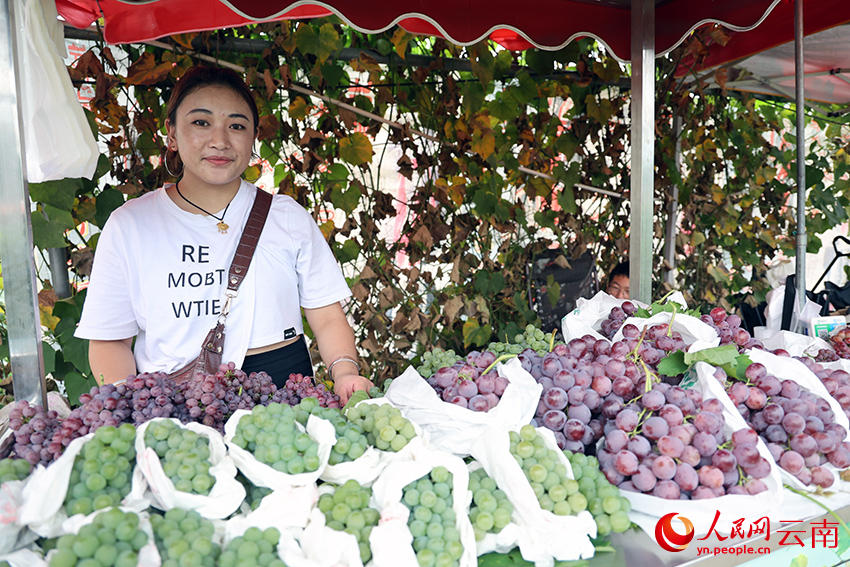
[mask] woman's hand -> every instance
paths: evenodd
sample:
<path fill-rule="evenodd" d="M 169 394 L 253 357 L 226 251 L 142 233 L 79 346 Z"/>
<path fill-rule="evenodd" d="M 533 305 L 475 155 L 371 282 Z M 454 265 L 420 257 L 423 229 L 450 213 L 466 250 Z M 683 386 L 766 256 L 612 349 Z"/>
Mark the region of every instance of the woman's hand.
<path fill-rule="evenodd" d="M 345 375 L 337 377 L 334 381 L 334 393 L 339 396 L 342 404 L 345 404 L 354 392 L 358 390 L 369 391 L 367 390 L 375 385 L 367 378 L 354 374 Z"/>

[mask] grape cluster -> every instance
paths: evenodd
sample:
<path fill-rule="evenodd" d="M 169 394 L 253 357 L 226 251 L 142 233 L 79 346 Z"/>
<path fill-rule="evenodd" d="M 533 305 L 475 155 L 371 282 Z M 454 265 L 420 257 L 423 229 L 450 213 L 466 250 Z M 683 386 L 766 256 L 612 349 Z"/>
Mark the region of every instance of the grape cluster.
<path fill-rule="evenodd" d="M 844 411 L 844 412 L 850 419 L 850 373 L 840 368 L 832 369 L 827 369 L 814 360 L 805 356 L 800 357 L 795 357 L 806 365 L 818 378 L 822 383 L 829 394 L 837 401 Z"/>
<path fill-rule="evenodd" d="M 38 464 L 47 465 L 57 458 L 61 454 L 63 447 L 54 445 L 53 442 L 54 432 L 59 429 L 61 425 L 55 410 L 46 411 L 41 405 L 30 405 L 26 400 L 18 400 L 9 414 L 9 428 L 14 432 L 15 442 L 13 449 L 14 455 L 34 466 Z"/>
<path fill-rule="evenodd" d="M 318 444 L 306 433 L 297 428 L 295 409 L 285 404 L 271 403 L 267 406 L 255 406 L 250 413 L 243 416 L 239 421 L 232 443 L 252 453 L 257 460 L 270 466 L 276 470 L 288 474 L 297 474 L 317 471 L 321 463 L 318 454 Z"/>
<path fill-rule="evenodd" d="M 578 493 L 582 495 L 587 503 L 587 509 L 593 517 L 597 527 L 597 533 L 601 538 L 612 532 L 619 533 L 625 532 L 631 524 L 627 514 L 631 509 L 630 501 L 622 496 L 619 489 L 610 483 L 600 470 L 598 460 L 593 456 L 565 451 L 564 453 L 570 462 L 573 474 L 575 480 L 565 484 L 569 493 L 574 487 L 573 482 L 577 483 Z"/>
<path fill-rule="evenodd" d="M 408 526 L 413 537 L 413 547 L 420 567 L 457 567 L 463 551 L 455 512 L 453 508 L 452 483 L 452 475 L 444 466 L 437 466 L 427 475 L 405 486 L 403 490 L 402 501 L 411 511 L 408 520 Z"/>
<path fill-rule="evenodd" d="M 780 466 L 806 485 L 816 484 L 825 488 L 833 485 L 834 477 L 823 465 L 828 462 L 840 469 L 850 466 L 850 443 L 844 441 L 847 431 L 834 420 L 834 413 L 827 401 L 813 393 L 802 389 L 795 381 L 781 380 L 769 373 L 762 363 L 752 363 L 745 370 L 746 382 L 732 382 L 726 390 L 748 424 L 762 437 L 775 460 Z"/>
<path fill-rule="evenodd" d="M 180 404 L 184 401 L 174 381 L 164 371 L 154 373 L 142 373 L 133 377 L 128 377 L 124 385 L 113 386 L 109 385 L 100 386 L 98 393 L 92 392 L 92 400 L 102 399 L 104 408 L 108 410 L 113 404 L 106 399 L 115 399 L 117 404 L 115 410 L 120 412 L 112 417 L 119 423 L 126 421 L 120 402 L 120 397 L 127 397 L 132 411 L 132 421 L 137 426 L 151 419 L 159 417 L 163 418 L 172 417 L 175 412 L 175 406 Z M 96 429 L 98 425 L 96 421 L 90 425 L 90 430 Z M 85 406 L 88 400 L 81 396 L 80 401 Z M 90 412 L 97 408 L 88 407 Z M 109 425 L 118 426 L 113 421 Z"/>
<path fill-rule="evenodd" d="M 68 489 L 64 504 L 69 515 L 83 514 L 87 515 L 96 510 L 117 506 L 129 492 L 132 472 L 135 460 L 134 443 L 137 429 L 131 424 L 124 423 L 118 427 L 106 426 L 97 429 L 92 438 L 88 440 L 75 460 L 70 476 Z"/>
<path fill-rule="evenodd" d="M 384 397 L 386 393 L 393 381 L 393 378 L 387 378 L 378 386 L 373 386 L 369 388 L 367 392 L 369 397 L 373 399 L 377 398 Z"/>
<path fill-rule="evenodd" d="M 821 349 L 816 357 L 816 361 L 821 362 L 837 361 L 839 358 L 850 359 L 850 328 L 843 327 L 830 336 L 828 340 L 832 349 Z"/>
<path fill-rule="evenodd" d="M 161 515 L 157 514 L 151 515 L 151 525 L 153 530 L 155 542 L 162 560 L 162 567 L 181 567 L 185 566 L 214 567 L 221 551 L 220 546 L 214 542 L 215 527 L 212 522 L 204 518 L 196 511 L 188 511 L 178 508 L 172 508 Z"/>
<path fill-rule="evenodd" d="M 526 349 L 530 349 L 536 352 L 541 357 L 545 355 L 550 349 L 551 334 L 548 335 L 538 328 L 531 324 L 528 324 L 523 331 L 513 337 L 513 342 L 492 342 L 488 344 L 488 350 L 494 353 L 498 356 L 505 354 L 518 354 Z"/>
<path fill-rule="evenodd" d="M 245 501 L 252 511 L 258 508 L 263 498 L 264 498 L 272 492 L 270 488 L 258 486 L 255 485 L 240 472 L 237 472 L 236 479 L 244 486 L 246 493 Z"/>
<path fill-rule="evenodd" d="M 361 426 L 348 420 L 341 410 L 336 408 L 324 408 L 319 406 L 315 398 L 304 398 L 298 405 L 293 407 L 296 412 L 296 418 L 301 424 L 306 426 L 307 420 L 310 414 L 314 414 L 318 417 L 328 421 L 335 427 L 336 442 L 332 448 L 329 459 L 329 465 L 334 465 L 355 460 L 364 454 L 369 444 L 366 436 Z"/>
<path fill-rule="evenodd" d="M 171 420 L 160 420 L 148 426 L 144 436 L 146 446 L 153 448 L 160 460 L 164 472 L 174 485 L 176 490 L 204 495 L 208 495 L 216 480 L 209 472 L 212 465 L 210 461 L 209 439 L 191 430 L 181 427 Z"/>
<path fill-rule="evenodd" d="M 137 567 L 139 550 L 150 541 L 148 536 L 139 526 L 139 518 L 135 513 L 122 511 L 116 507 L 96 515 L 91 523 L 81 527 L 76 535 L 63 535 L 58 539 L 54 553 L 49 562 L 50 567 L 75 567 L 84 565 L 88 567 Z"/>
<path fill-rule="evenodd" d="M 370 404 L 362 403 L 348 410 L 347 415 L 348 419 L 362 428 L 369 444 L 380 450 L 396 452 L 401 451 L 416 434 L 413 424 L 401 414 L 401 411 L 390 404 Z"/>
<path fill-rule="evenodd" d="M 26 478 L 30 473 L 32 469 L 32 465 L 24 459 L 5 458 L 5 459 L 0 460 L 0 484 L 11 481 L 22 480 Z"/>
<path fill-rule="evenodd" d="M 734 344 L 738 347 L 739 351 L 747 349 L 758 348 L 764 348 L 763 344 L 760 340 L 753 338 L 747 330 L 741 327 L 742 320 L 741 317 L 735 314 L 729 314 L 721 307 L 714 307 L 709 313 L 700 317 L 700 320 L 713 328 L 717 333 L 720 338 L 720 345 Z"/>
<path fill-rule="evenodd" d="M 233 373 L 228 364 L 223 364 L 217 374 L 205 374 L 197 373 L 180 385 L 180 391 L 184 398 L 184 403 L 179 409 L 177 417 L 184 423 L 192 421 L 211 427 L 224 434 L 224 424 L 229 417 L 237 409 L 251 409 L 246 401 L 241 399 L 231 387 L 231 378 Z M 230 408 L 230 403 L 234 403 L 234 409 Z"/>
<path fill-rule="evenodd" d="M 622 305 L 613 307 L 608 314 L 607 318 L 601 322 L 601 326 L 600 333 L 605 337 L 609 339 L 613 338 L 626 319 L 634 315 L 637 309 L 636 305 L 629 301 L 624 301 Z"/>
<path fill-rule="evenodd" d="M 247 529 L 242 536 L 234 538 L 227 546 L 219 558 L 218 567 L 240 567 L 249 565 L 253 567 L 286 567 L 285 563 L 281 560 L 277 553 L 277 548 L 280 538 L 280 532 L 274 527 L 261 530 L 255 526 Z"/>
<path fill-rule="evenodd" d="M 432 376 L 428 378 L 428 382 L 442 399 L 446 402 L 476 411 L 485 412 L 497 405 L 509 383 L 507 379 L 497 374 L 495 369 L 485 373 L 486 369 L 490 367 L 496 360 L 496 355 L 490 351 L 479 352 L 473 351 L 467 355 L 466 359 L 461 359 L 452 366 L 438 369 Z"/>
<path fill-rule="evenodd" d="M 310 376 L 293 373 L 287 380 L 282 390 L 280 390 L 280 400 L 274 400 L 291 405 L 295 405 L 305 398 L 315 398 L 321 406 L 337 408 L 342 407 L 340 399 L 334 392 L 327 390 L 324 383 Z"/>
<path fill-rule="evenodd" d="M 422 356 L 422 364 L 416 368 L 417 372 L 424 378 L 428 378 L 441 368 L 449 367 L 463 358 L 456 354 L 454 350 L 445 351 L 437 347 L 430 351 L 426 351 Z"/>
<path fill-rule="evenodd" d="M 369 543 L 369 535 L 380 519 L 380 513 L 369 506 L 372 493 L 371 489 L 363 487 L 355 480 L 348 480 L 344 484 L 335 486 L 333 492 L 322 494 L 318 501 L 318 507 L 325 517 L 327 526 L 338 531 L 344 531 L 355 536 L 357 540 L 361 559 L 364 565 L 371 559 L 372 555 Z"/>
<path fill-rule="evenodd" d="M 640 492 L 667 499 L 697 499 L 712 498 L 729 494 L 756 494 L 768 488 L 761 480 L 770 474 L 770 464 L 756 449 L 757 437 L 754 431 L 746 430 L 736 431 L 730 439 L 724 429 L 725 419 L 721 402 L 716 399 L 706 399 L 696 390 L 659 383 L 634 402 L 623 409 L 606 425 L 604 448 L 597 453 L 602 472 L 611 483 L 624 490 Z"/>
<path fill-rule="evenodd" d="M 482 467 L 471 472 L 468 487 L 473 497 L 469 512 L 469 517 L 473 527 L 476 540 L 482 540 L 487 533 L 498 533 L 510 523 L 513 510 L 513 506 L 503 491 L 497 487 L 496 483 Z"/>
<path fill-rule="evenodd" d="M 587 509 L 588 501 L 578 490 L 578 482 L 568 477 L 566 465 L 560 462 L 556 451 L 547 447 L 543 436 L 531 425 L 524 425 L 519 432 L 510 431 L 510 452 L 520 465 L 536 496 L 541 508 L 560 516 L 575 515 Z"/>

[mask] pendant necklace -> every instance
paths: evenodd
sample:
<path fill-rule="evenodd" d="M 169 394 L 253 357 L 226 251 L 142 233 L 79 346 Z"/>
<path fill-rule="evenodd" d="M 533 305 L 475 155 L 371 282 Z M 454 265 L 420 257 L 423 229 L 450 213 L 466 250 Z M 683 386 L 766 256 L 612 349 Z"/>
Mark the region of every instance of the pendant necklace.
<path fill-rule="evenodd" d="M 229 202 L 222 213 L 221 218 L 209 212 L 187 199 L 181 192 L 179 188 L 179 181 L 175 186 L 176 190 L 182 199 L 191 205 L 210 216 L 219 221 L 216 226 L 221 234 L 226 234 L 229 227 L 229 225 L 223 220 L 230 203 Z"/>

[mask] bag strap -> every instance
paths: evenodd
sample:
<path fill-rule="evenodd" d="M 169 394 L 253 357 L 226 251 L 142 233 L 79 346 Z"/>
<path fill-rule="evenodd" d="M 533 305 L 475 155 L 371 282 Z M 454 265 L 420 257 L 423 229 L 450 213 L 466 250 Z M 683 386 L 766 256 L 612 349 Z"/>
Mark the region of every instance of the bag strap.
<path fill-rule="evenodd" d="M 785 282 L 785 290 L 781 323 L 781 329 L 786 331 L 790 330 L 792 316 L 796 301 L 796 274 L 787 275 Z"/>

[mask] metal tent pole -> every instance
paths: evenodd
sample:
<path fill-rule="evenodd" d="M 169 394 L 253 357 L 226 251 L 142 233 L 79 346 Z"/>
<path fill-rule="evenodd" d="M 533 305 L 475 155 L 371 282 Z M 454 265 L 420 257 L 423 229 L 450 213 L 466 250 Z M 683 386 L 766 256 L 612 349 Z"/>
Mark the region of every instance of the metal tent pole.
<path fill-rule="evenodd" d="M 669 204 L 664 247 L 664 257 L 670 268 L 664 270 L 664 281 L 670 284 L 675 284 L 675 278 L 676 274 L 675 265 L 676 240 L 677 232 L 678 198 L 678 186 L 674 183 L 671 190 L 671 200 Z M 673 119 L 673 134 L 676 140 L 675 147 L 674 162 L 677 170 L 681 175 L 682 163 L 681 141 L 680 138 L 682 127 L 682 117 L 677 115 Z"/>
<path fill-rule="evenodd" d="M 631 126 L 631 221 L 629 245 L 630 249 L 630 297 L 646 303 L 651 302 L 652 284 L 652 257 L 654 177 L 655 105 L 655 0 L 632 0 L 631 5 Z"/>
<path fill-rule="evenodd" d="M 805 211 L 806 203 L 805 129 L 804 69 L 803 46 L 804 29 L 803 24 L 803 0 L 795 0 L 795 83 L 796 99 L 797 175 L 797 209 L 796 274 L 797 296 L 798 305 L 802 308 L 806 303 L 806 255 L 807 241 Z"/>
<path fill-rule="evenodd" d="M 47 406 L 43 358 L 38 309 L 28 186 L 25 177 L 25 159 L 19 101 L 19 71 L 16 56 L 16 33 L 14 0 L 0 0 L 0 227 L 0 260 L 5 281 L 14 284 L 4 286 L 7 328 L 15 398 Z"/>

